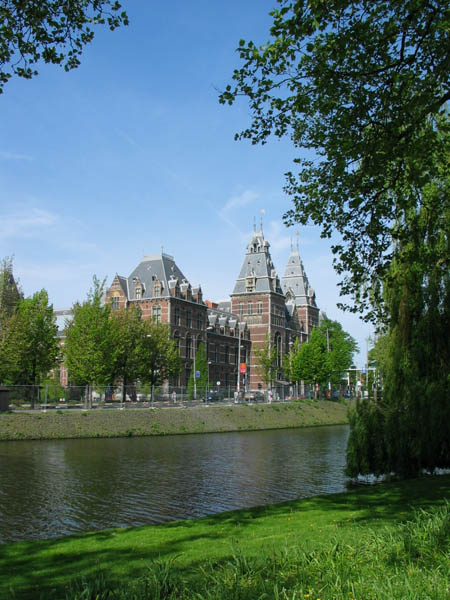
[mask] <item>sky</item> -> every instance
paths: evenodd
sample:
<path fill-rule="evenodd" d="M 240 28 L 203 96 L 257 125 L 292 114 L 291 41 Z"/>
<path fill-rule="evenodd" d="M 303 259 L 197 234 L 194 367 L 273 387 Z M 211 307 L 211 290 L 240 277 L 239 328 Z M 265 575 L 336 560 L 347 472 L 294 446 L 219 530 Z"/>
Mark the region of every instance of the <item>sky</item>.
<path fill-rule="evenodd" d="M 201 284 L 205 298 L 216 302 L 230 298 L 255 223 L 263 219 L 263 228 L 277 272 L 281 278 L 298 233 L 300 255 L 320 308 L 332 319 L 336 319 L 357 341 L 361 350 L 355 362 L 362 367 L 366 359 L 366 340 L 373 330 L 357 316 L 339 310 L 338 276 L 333 271 L 330 241 L 321 239 L 319 229 L 312 226 L 284 227 L 282 216 L 292 205 L 283 189 L 285 172 L 293 168 L 292 160 L 298 153 L 287 140 L 273 140 L 261 147 L 233 137 L 250 123 L 249 106 L 243 101 L 230 107 L 221 105 L 217 98 L 241 63 L 236 48 L 241 38 L 262 44 L 267 40 L 274 0 L 172 0 L 169 4 L 140 0 L 122 0 L 131 24 L 112 32 L 97 27 L 94 42 L 85 48 L 79 68 L 68 73 L 56 66 L 39 66 L 40 75 L 30 81 L 14 78 L 6 85 L 0 99 L 0 257 L 14 256 L 14 273 L 27 297 L 45 287 L 55 308 L 66 308 L 86 297 L 94 275 L 111 283 L 115 274 L 129 276 L 145 254 L 170 253 L 191 284 Z"/>

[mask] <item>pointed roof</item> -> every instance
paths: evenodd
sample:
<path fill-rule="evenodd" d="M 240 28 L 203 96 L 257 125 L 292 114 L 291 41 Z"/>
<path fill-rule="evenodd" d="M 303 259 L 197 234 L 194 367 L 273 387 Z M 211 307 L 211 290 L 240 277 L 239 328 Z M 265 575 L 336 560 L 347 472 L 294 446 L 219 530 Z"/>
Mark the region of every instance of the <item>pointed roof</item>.
<path fill-rule="evenodd" d="M 299 254 L 298 243 L 296 249 L 291 245 L 291 252 L 282 281 L 282 286 L 283 292 L 287 295 L 291 294 L 294 297 L 296 306 L 304 306 L 308 305 L 316 307 L 315 293 L 314 289 L 310 286 L 302 261 Z"/>
<path fill-rule="evenodd" d="M 144 256 L 141 262 L 126 280 L 129 294 L 129 298 L 135 298 L 135 287 L 140 283 L 142 290 L 142 298 L 151 298 L 155 296 L 154 289 L 155 284 L 159 281 L 160 287 L 159 297 L 169 297 L 169 281 L 173 282 L 177 281 L 179 285 L 190 285 L 179 268 L 174 261 L 174 257 L 164 253 L 156 255 Z"/>
<path fill-rule="evenodd" d="M 267 292 L 273 292 L 283 294 L 280 283 L 280 281 L 273 264 L 269 249 L 270 245 L 264 238 L 263 232 L 255 230 L 251 240 L 248 245 L 243 264 L 235 285 L 232 295 L 237 295 L 254 292 L 256 293 Z"/>

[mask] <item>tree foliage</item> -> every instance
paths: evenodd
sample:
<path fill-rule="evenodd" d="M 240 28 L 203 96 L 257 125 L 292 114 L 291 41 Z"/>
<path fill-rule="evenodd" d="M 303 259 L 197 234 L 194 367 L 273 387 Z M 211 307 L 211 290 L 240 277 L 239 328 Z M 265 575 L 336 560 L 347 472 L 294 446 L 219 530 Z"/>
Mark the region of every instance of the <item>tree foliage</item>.
<path fill-rule="evenodd" d="M 82 303 L 77 303 L 73 308 L 73 318 L 67 325 L 64 347 L 65 360 L 69 375 L 70 382 L 77 385 L 107 384 L 111 382 L 113 377 L 113 340 L 110 316 L 110 305 L 102 305 L 102 298 L 104 283 L 94 278 L 94 284 L 88 295 L 87 299 Z"/>
<path fill-rule="evenodd" d="M 255 348 L 254 353 L 257 363 L 257 370 L 261 377 L 267 388 L 271 388 L 276 377 L 278 369 L 278 353 L 276 345 L 272 341 L 269 333 L 268 333 L 264 342 L 259 348 Z"/>
<path fill-rule="evenodd" d="M 270 135 L 289 138 L 304 153 L 295 160 L 298 172 L 287 172 L 286 191 L 292 196 L 294 207 L 284 216 L 287 224 L 312 222 L 322 227 L 322 237 L 330 237 L 334 230 L 340 235 L 333 247 L 335 268 L 341 276 L 341 293 L 353 295 L 353 304 L 345 306 L 388 330 L 389 344 L 386 360 L 386 379 L 383 403 L 361 404 L 352 419 L 347 470 L 350 474 L 393 471 L 408 475 L 450 464 L 448 441 L 450 437 L 448 412 L 449 384 L 449 343 L 450 121 L 448 111 L 450 96 L 450 7 L 445 0 L 278 0 L 279 8 L 274 11 L 269 41 L 263 46 L 241 40 L 238 51 L 245 64 L 233 73 L 234 87 L 228 86 L 221 96 L 221 102 L 233 104 L 240 95 L 249 99 L 253 119 L 251 125 L 236 137 L 264 144 Z"/>
<path fill-rule="evenodd" d="M 94 39 L 94 26 L 99 25 L 107 25 L 110 31 L 128 23 L 128 17 L 117 0 L 41 0 L 37 1 L 9 0 L 0 0 L 0 94 L 4 86 L 13 75 L 29 79 L 37 74 L 36 63 L 41 62 L 63 66 L 66 72 L 79 66 L 83 47 Z"/>
<path fill-rule="evenodd" d="M 22 297 L 22 294 L 13 275 L 13 262 L 11 257 L 5 257 L 0 264 L 0 337 L 3 323 L 3 326 L 12 315 L 19 301 Z"/>
<path fill-rule="evenodd" d="M 356 341 L 346 332 L 338 322 L 328 319 L 324 319 L 320 326 L 313 329 L 308 341 L 299 346 L 296 353 L 292 359 L 292 373 L 294 382 L 302 380 L 308 383 L 316 385 L 324 385 L 328 382 L 339 384 L 347 369 L 351 366 L 354 354 L 358 349 Z"/>
<path fill-rule="evenodd" d="M 138 373 L 138 377 L 141 382 L 150 384 L 152 387 L 160 385 L 165 381 L 176 376 L 180 372 L 181 366 L 181 360 L 175 342 L 170 337 L 170 328 L 165 324 L 147 320 L 143 322 L 143 336 L 141 341 L 139 350 L 141 359 Z"/>
<path fill-rule="evenodd" d="M 253 118 L 251 125 L 236 137 L 264 144 L 270 135 L 290 138 L 294 146 L 305 151 L 295 160 L 298 172 L 287 173 L 286 191 L 292 196 L 294 208 L 285 215 L 286 222 L 314 223 L 321 226 L 323 237 L 329 237 L 334 229 L 341 237 L 333 247 L 336 269 L 343 277 L 340 291 L 353 294 L 355 303 L 346 308 L 366 311 L 367 318 L 376 319 L 382 296 L 382 283 L 389 269 L 396 246 L 409 238 L 417 210 L 424 205 L 423 188 L 426 183 L 439 181 L 442 164 L 448 166 L 448 120 L 444 109 L 450 97 L 450 38 L 448 25 L 450 10 L 445 0 L 296 0 L 278 0 L 280 7 L 272 12 L 273 21 L 268 42 L 261 46 L 240 40 L 238 52 L 245 65 L 233 73 L 234 86 L 228 86 L 219 99 L 231 105 L 241 95 L 248 99 Z M 449 196 L 441 196 L 439 201 L 425 204 L 429 217 L 438 221 L 443 207 L 449 207 Z M 448 266 L 448 248 L 442 248 L 441 260 Z"/>
<path fill-rule="evenodd" d="M 204 344 L 200 342 L 196 351 L 195 370 L 200 372 L 200 377 L 196 379 L 196 384 L 197 394 L 206 395 L 208 390 L 207 389 L 209 379 L 208 374 L 208 362 L 206 354 L 206 350 Z M 187 392 L 189 398 L 193 398 L 194 394 L 194 378 L 195 374 L 193 370 L 189 378 Z"/>
<path fill-rule="evenodd" d="M 8 384 L 33 385 L 39 385 L 42 380 L 57 363 L 60 350 L 57 338 L 57 327 L 53 307 L 48 302 L 48 296 L 46 290 L 42 290 L 31 297 L 19 300 L 14 312 L 6 322 L 0 341 L 0 380 Z M 34 400 L 34 393 L 31 398 Z"/>
<path fill-rule="evenodd" d="M 142 364 L 143 357 L 141 350 L 143 342 L 143 338 L 146 334 L 143 323 L 141 310 L 135 304 L 122 310 L 112 310 L 110 316 L 112 360 L 112 381 L 121 381 L 123 385 L 123 396 L 125 399 L 126 393 L 126 387 L 129 382 L 134 383 L 137 381 Z"/>

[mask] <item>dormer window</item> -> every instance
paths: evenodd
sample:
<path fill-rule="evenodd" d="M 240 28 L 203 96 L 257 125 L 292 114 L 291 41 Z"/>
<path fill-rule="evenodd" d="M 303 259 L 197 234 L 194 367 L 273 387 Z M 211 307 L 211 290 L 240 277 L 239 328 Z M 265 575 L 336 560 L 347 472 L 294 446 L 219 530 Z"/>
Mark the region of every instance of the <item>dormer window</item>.
<path fill-rule="evenodd" d="M 254 292 L 256 287 L 256 278 L 252 276 L 246 278 L 246 292 Z"/>
<path fill-rule="evenodd" d="M 140 300 L 142 297 L 142 288 L 141 284 L 137 284 L 135 288 L 135 299 Z"/>
<path fill-rule="evenodd" d="M 156 280 L 154 283 L 153 289 L 153 293 L 154 297 L 159 297 L 161 294 L 161 285 L 160 281 Z"/>

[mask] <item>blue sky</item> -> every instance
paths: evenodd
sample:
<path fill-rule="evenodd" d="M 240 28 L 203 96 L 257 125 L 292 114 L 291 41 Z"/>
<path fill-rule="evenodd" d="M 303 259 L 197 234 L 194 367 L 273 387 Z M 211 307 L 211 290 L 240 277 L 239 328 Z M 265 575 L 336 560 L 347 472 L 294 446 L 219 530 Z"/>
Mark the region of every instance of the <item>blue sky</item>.
<path fill-rule="evenodd" d="M 55 308 L 67 307 L 86 296 L 94 274 L 111 282 L 115 274 L 129 275 L 144 254 L 170 253 L 192 284 L 201 283 L 206 299 L 226 300 L 234 285 L 255 220 L 264 208 L 264 229 L 278 273 L 282 277 L 296 231 L 300 232 L 300 253 L 319 306 L 357 339 L 361 349 L 358 365 L 365 363 L 366 338 L 372 330 L 357 317 L 338 310 L 338 279 L 333 270 L 329 241 L 320 239 L 317 227 L 285 228 L 281 217 L 292 205 L 283 191 L 284 175 L 296 153 L 287 140 L 274 140 L 262 147 L 234 141 L 234 134 L 249 123 L 249 111 L 245 101 L 230 108 L 218 104 L 218 91 L 230 83 L 233 69 L 240 66 L 236 49 L 240 38 L 265 43 L 275 0 L 182 1 L 163 3 L 122 0 L 131 24 L 114 32 L 98 29 L 93 43 L 85 49 L 80 68 L 67 74 L 60 68 L 42 66 L 38 77 L 30 81 L 12 79 L 0 96 L 1 116 L 0 143 L 0 257 L 14 255 L 14 269 L 26 295 L 45 287 Z"/>

